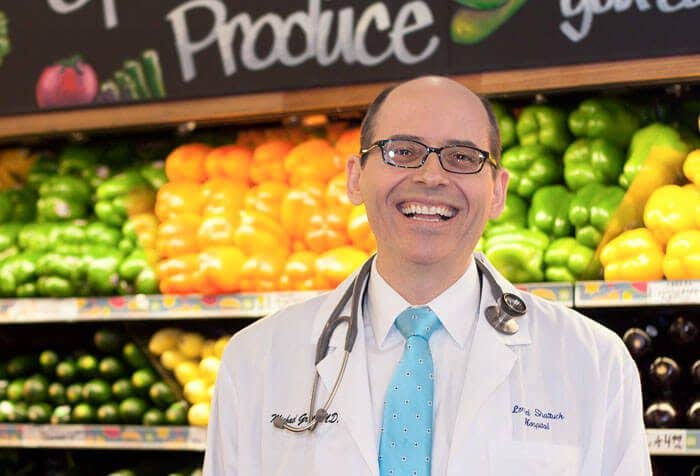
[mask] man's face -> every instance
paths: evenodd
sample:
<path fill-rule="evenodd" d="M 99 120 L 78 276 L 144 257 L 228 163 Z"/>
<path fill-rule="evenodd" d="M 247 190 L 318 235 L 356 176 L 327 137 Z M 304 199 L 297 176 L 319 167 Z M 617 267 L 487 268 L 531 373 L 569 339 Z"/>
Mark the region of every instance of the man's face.
<path fill-rule="evenodd" d="M 417 169 L 405 169 L 389 166 L 382 161 L 380 148 L 376 147 L 368 155 L 364 168 L 360 166 L 359 157 L 355 157 L 348 163 L 348 192 L 352 202 L 365 204 L 370 225 L 377 239 L 379 255 L 389 259 L 427 265 L 443 263 L 449 266 L 465 264 L 483 231 L 487 220 L 498 216 L 503 210 L 508 173 L 501 169 L 495 173 L 487 162 L 478 174 L 464 175 L 447 172 L 440 165 L 436 154 L 431 153 L 422 167 Z M 387 98 L 376 117 L 373 140 L 412 137 L 425 144 L 436 147 L 457 143 L 472 144 L 483 150 L 489 151 L 488 143 L 489 125 L 487 115 L 479 99 L 455 84 L 444 79 L 422 79 L 404 84 L 393 91 Z"/>

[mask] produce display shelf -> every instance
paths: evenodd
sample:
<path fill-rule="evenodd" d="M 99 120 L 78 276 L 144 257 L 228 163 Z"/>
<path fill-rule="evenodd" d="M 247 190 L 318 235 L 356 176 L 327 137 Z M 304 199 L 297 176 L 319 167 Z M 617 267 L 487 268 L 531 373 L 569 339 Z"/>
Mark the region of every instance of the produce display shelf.
<path fill-rule="evenodd" d="M 180 426 L 130 426 L 108 425 L 84 425 L 70 424 L 66 425 L 34 424 L 0 424 L 0 447 L 47 448 L 104 449 L 112 449 L 190 451 L 205 451 L 206 429 L 198 427 Z"/>
<path fill-rule="evenodd" d="M 649 450 L 652 455 L 678 455 L 693 456 L 700 455 L 700 429 L 646 429 Z"/>
<path fill-rule="evenodd" d="M 574 307 L 574 295 L 572 283 L 553 283 L 533 283 L 517 284 L 516 288 L 536 295 L 542 298 L 558 302 L 570 307 Z"/>
<path fill-rule="evenodd" d="M 659 281 L 619 282 L 589 281 L 575 282 L 574 303 L 577 308 L 612 307 L 652 306 L 661 305 L 689 305 L 700 304 L 700 280 L 676 280 L 672 281 Z"/>

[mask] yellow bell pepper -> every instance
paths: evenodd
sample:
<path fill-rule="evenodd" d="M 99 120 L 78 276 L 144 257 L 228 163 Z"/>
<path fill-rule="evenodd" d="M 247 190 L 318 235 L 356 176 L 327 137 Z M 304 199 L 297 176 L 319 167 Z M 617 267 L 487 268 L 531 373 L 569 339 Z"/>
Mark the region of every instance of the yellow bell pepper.
<path fill-rule="evenodd" d="M 604 279 L 608 281 L 635 281 L 658 280 L 663 278 L 663 271 L 662 264 L 664 256 L 661 245 L 657 242 L 652 232 L 645 228 L 638 228 L 624 232 L 606 244 L 600 252 L 600 261 L 604 268 Z"/>
<path fill-rule="evenodd" d="M 377 247 L 376 239 L 370 227 L 364 205 L 354 206 L 350 213 L 347 224 L 347 233 L 354 246 L 358 247 L 364 251 L 372 253 L 376 251 Z"/>
<path fill-rule="evenodd" d="M 686 157 L 683 164 L 683 172 L 686 177 L 692 182 L 696 184 L 700 185 L 700 149 L 697 149 L 690 152 Z"/>
<path fill-rule="evenodd" d="M 218 216 L 237 217 L 244 206 L 246 196 L 249 190 L 248 186 L 230 179 L 214 178 L 204 183 L 201 187 L 201 192 L 204 202 L 202 213 L 203 216 Z"/>
<path fill-rule="evenodd" d="M 249 211 L 256 211 L 267 215 L 279 222 L 281 211 L 281 204 L 289 189 L 285 183 L 281 182 L 266 181 L 249 190 L 245 198 L 245 209 Z"/>
<path fill-rule="evenodd" d="M 316 261 L 316 268 L 320 276 L 326 281 L 329 288 L 334 288 L 337 286 L 368 259 L 368 254 L 356 248 L 348 246 L 344 246 L 327 251 L 318 257 Z"/>
<path fill-rule="evenodd" d="M 328 289 L 328 285 L 322 278 L 317 271 L 315 265 L 318 255 L 312 252 L 306 251 L 302 251 L 291 254 L 285 265 L 284 270 L 280 279 L 280 289 L 287 291 L 303 291 L 324 289 Z"/>
<path fill-rule="evenodd" d="M 197 237 L 197 232 L 201 223 L 201 217 L 193 214 L 183 214 L 171 218 L 161 223 L 158 227 L 156 242 L 156 250 L 159 256 L 166 258 L 170 258 L 198 252 L 199 248 Z"/>
<path fill-rule="evenodd" d="M 319 253 L 338 247 L 349 244 L 350 241 L 346 231 L 347 215 L 346 210 L 341 208 L 322 210 L 311 215 L 307 231 L 305 237 L 305 242 L 309 249 L 314 252 Z"/>
<path fill-rule="evenodd" d="M 286 257 L 289 253 L 290 244 L 289 238 L 282 228 L 280 224 L 264 214 L 252 211 L 245 211 L 240 213 L 240 223 L 234 234 L 234 239 L 235 243 L 247 256 L 264 255 L 276 255 Z"/>
<path fill-rule="evenodd" d="M 643 219 L 646 227 L 653 233 L 655 238 L 663 247 L 673 235 L 679 232 L 696 228 L 696 209 L 700 200 L 700 194 L 692 188 L 675 185 L 665 185 L 655 190 L 646 202 Z"/>
<path fill-rule="evenodd" d="M 687 230 L 674 235 L 669 241 L 666 248 L 666 253 L 663 262 L 663 271 L 667 279 L 700 279 L 700 230 Z"/>
<path fill-rule="evenodd" d="M 197 232 L 197 242 L 200 250 L 213 246 L 232 246 L 235 242 L 235 232 L 237 229 L 240 218 L 240 214 L 233 216 L 223 216 L 219 215 L 207 216 L 203 218 Z"/>
<path fill-rule="evenodd" d="M 203 293 L 205 288 L 204 279 L 204 275 L 201 270 L 199 255 L 195 253 L 191 253 L 162 261 L 157 265 L 157 272 L 159 280 L 160 291 L 164 294 L 180 294 Z"/>
<path fill-rule="evenodd" d="M 267 292 L 279 290 L 279 278 L 283 272 L 285 264 L 285 258 L 278 255 L 261 255 L 249 257 L 244 263 L 241 270 L 240 285 L 241 292 Z"/>
<path fill-rule="evenodd" d="M 184 182 L 170 182 L 162 186 L 157 194 L 155 208 L 155 214 L 161 222 L 165 221 L 170 218 L 182 214 L 200 214 L 204 201 L 201 192 L 200 184 Z"/>
<path fill-rule="evenodd" d="M 213 246 L 205 249 L 200 255 L 200 266 L 207 284 L 212 289 L 217 293 L 231 293 L 236 292 L 240 289 L 242 269 L 247 257 L 236 247 L 232 246 Z"/>
<path fill-rule="evenodd" d="M 323 202 L 322 198 L 323 190 L 323 185 L 316 183 L 307 183 L 299 187 L 290 189 L 282 201 L 281 205 L 280 214 L 281 224 L 285 230 L 293 240 L 303 240 L 309 226 L 309 220 L 313 214 L 323 207 Z"/>
<path fill-rule="evenodd" d="M 320 139 L 311 139 L 298 145 L 287 154 L 284 161 L 284 167 L 290 177 L 290 185 L 295 186 L 307 182 L 317 182 L 326 183 L 333 177 L 342 171 L 343 164 L 339 155 L 336 151 L 326 140 Z"/>
<path fill-rule="evenodd" d="M 328 183 L 325 192 L 325 199 L 326 207 L 330 208 L 343 207 L 350 209 L 353 206 L 347 194 L 347 177 L 345 173 L 341 173 L 332 178 Z"/>

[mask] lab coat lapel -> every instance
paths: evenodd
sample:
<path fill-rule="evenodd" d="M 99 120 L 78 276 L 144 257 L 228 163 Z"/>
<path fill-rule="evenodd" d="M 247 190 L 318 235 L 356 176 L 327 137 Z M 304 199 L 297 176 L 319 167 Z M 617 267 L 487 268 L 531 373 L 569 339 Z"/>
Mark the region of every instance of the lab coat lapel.
<path fill-rule="evenodd" d="M 344 376 L 334 400 L 331 404 L 329 412 L 338 412 L 340 423 L 346 427 L 368 466 L 370 474 L 378 476 L 378 469 L 376 439 L 369 386 L 364 328 L 360 311 L 356 342 L 350 355 Z M 323 404 L 334 384 L 341 366 L 344 352 L 343 347 L 347 327 L 343 323 L 331 337 L 329 353 L 315 366 L 325 389 L 318 399 L 317 406 Z M 349 283 L 345 282 L 330 294 L 325 304 L 321 306 L 316 320 L 325 322 L 333 308 L 342 295 L 342 292 Z M 343 315 L 350 314 L 350 304 L 345 307 Z"/>

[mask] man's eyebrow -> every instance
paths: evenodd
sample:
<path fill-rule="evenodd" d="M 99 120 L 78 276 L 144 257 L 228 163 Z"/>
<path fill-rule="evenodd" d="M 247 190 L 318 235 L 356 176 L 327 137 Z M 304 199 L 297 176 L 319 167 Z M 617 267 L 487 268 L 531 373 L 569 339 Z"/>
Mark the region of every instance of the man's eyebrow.
<path fill-rule="evenodd" d="M 463 145 L 469 146 L 477 148 L 479 146 L 472 141 L 468 139 L 452 139 L 445 141 L 444 146 Z M 425 144 L 426 142 L 424 138 L 418 136 L 405 134 L 397 134 L 389 137 L 389 139 L 398 140 L 412 140 L 420 142 Z"/>

